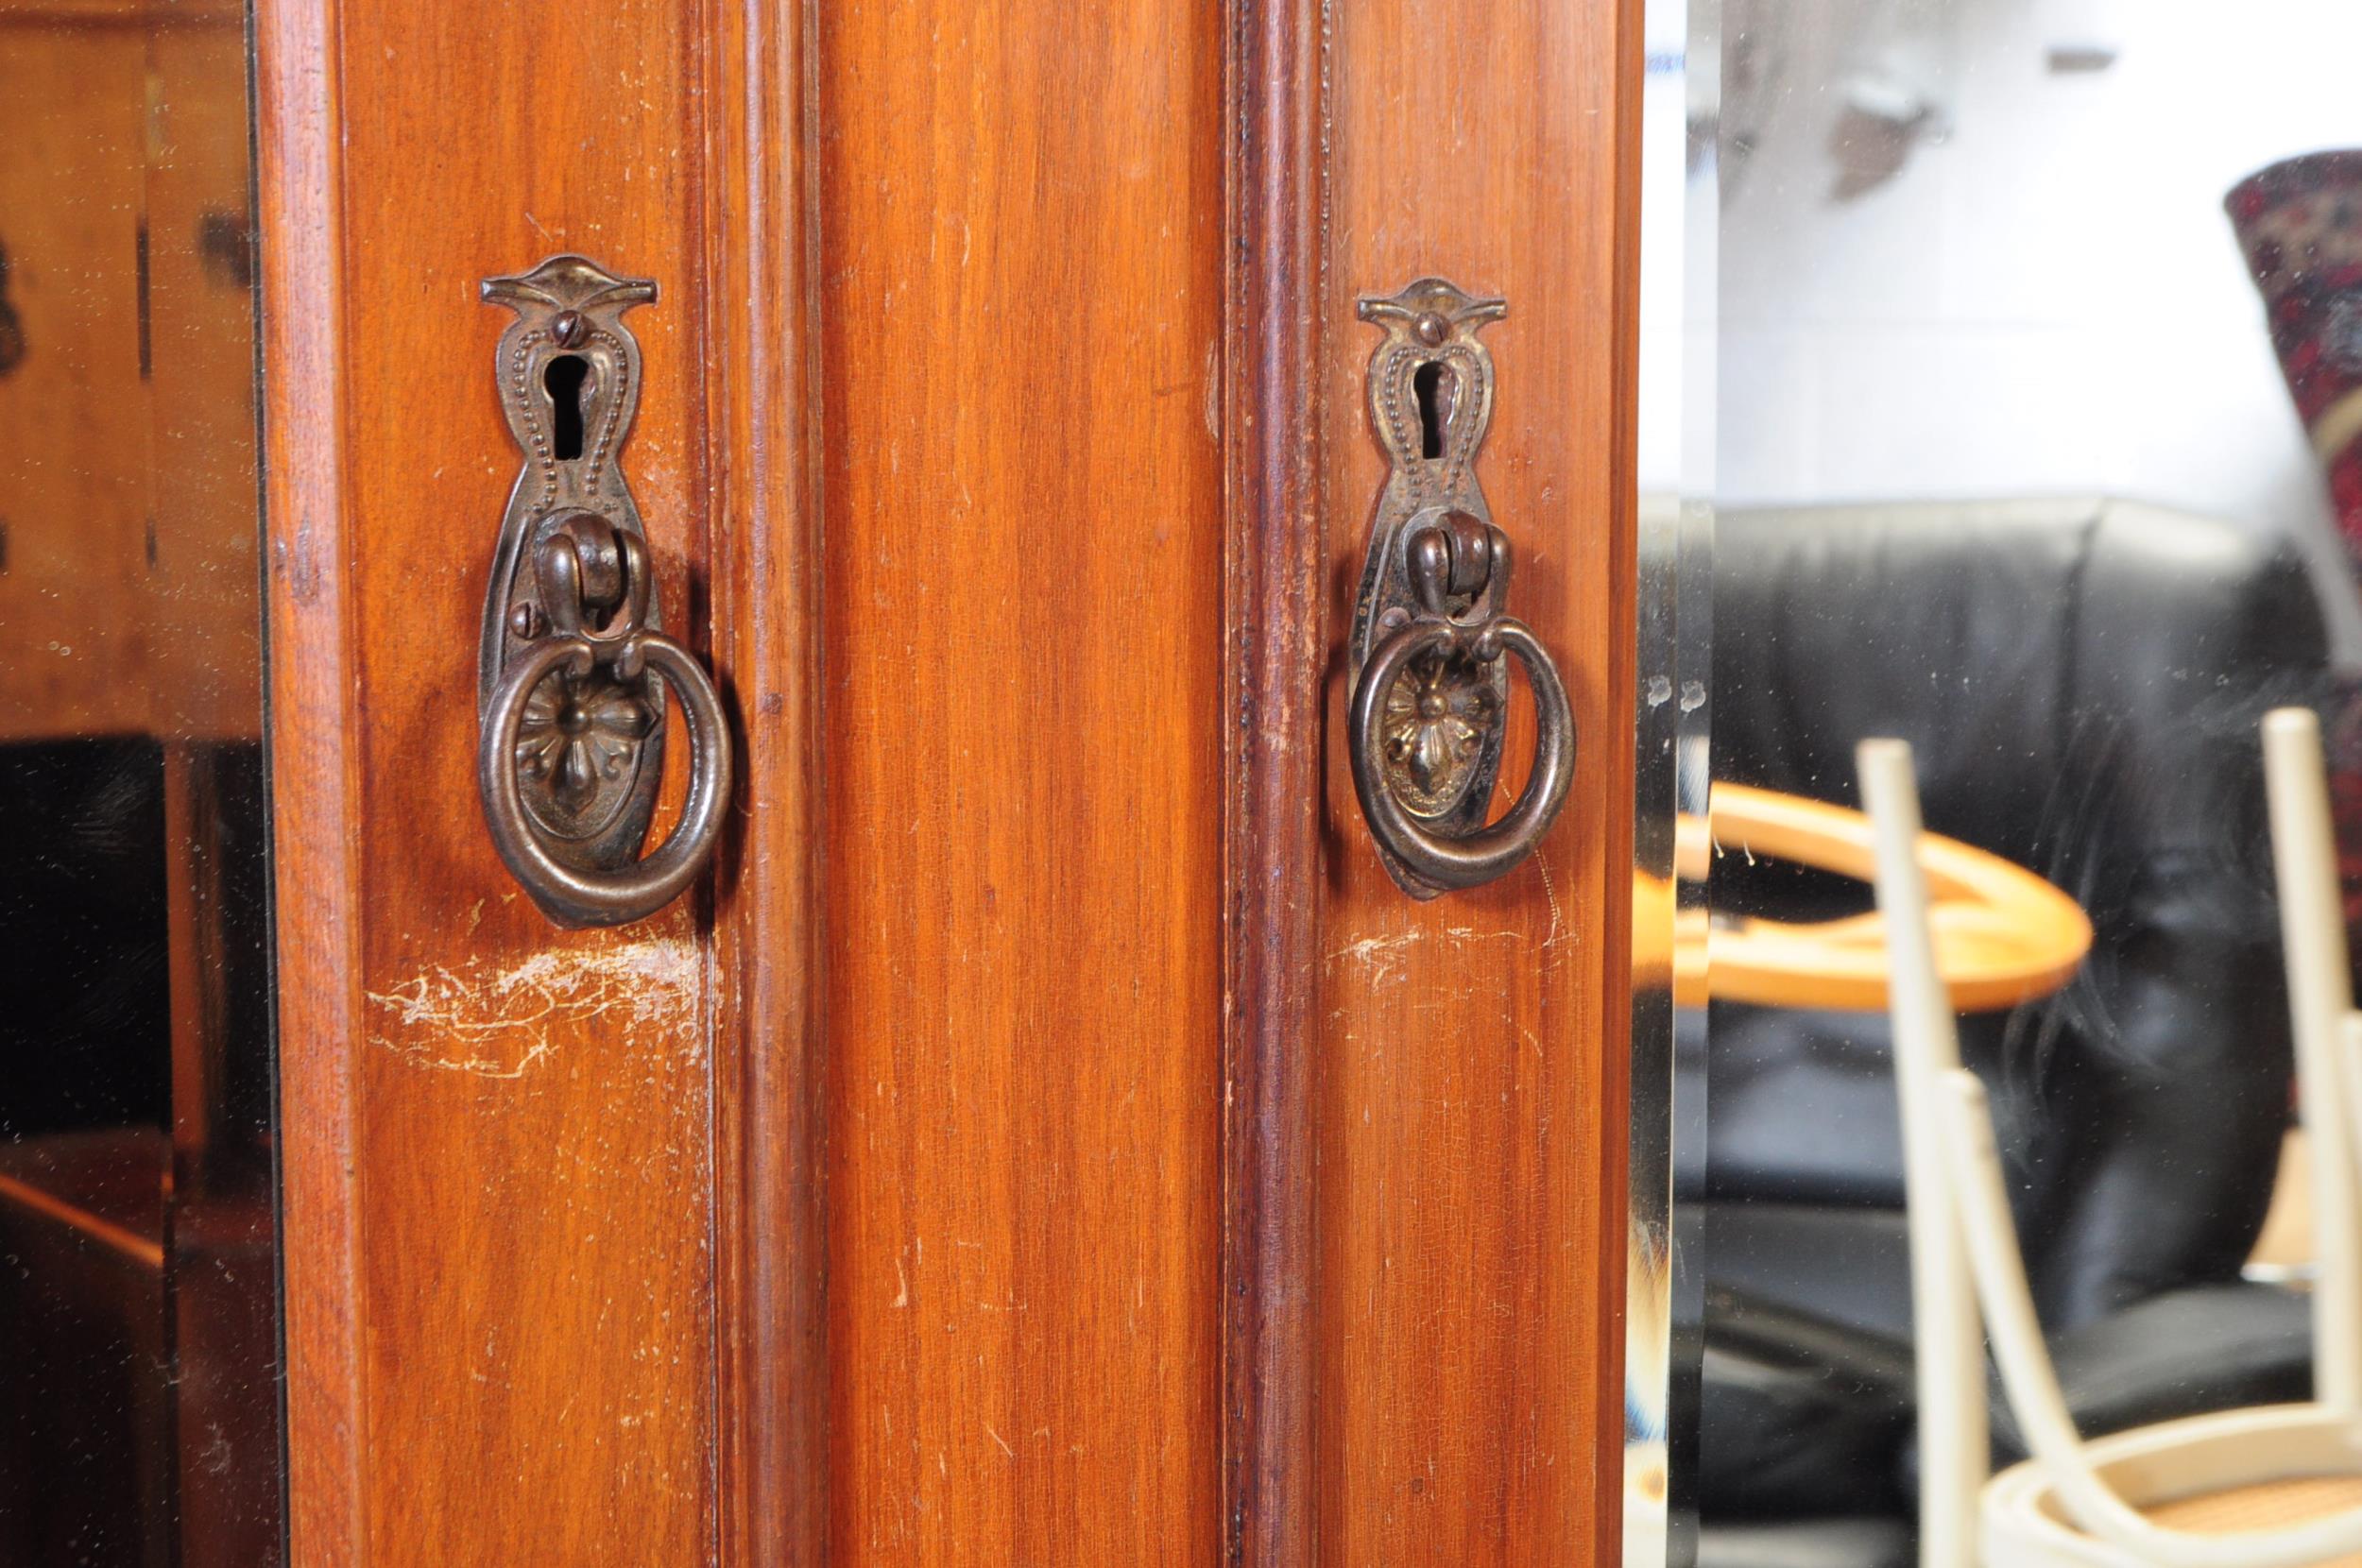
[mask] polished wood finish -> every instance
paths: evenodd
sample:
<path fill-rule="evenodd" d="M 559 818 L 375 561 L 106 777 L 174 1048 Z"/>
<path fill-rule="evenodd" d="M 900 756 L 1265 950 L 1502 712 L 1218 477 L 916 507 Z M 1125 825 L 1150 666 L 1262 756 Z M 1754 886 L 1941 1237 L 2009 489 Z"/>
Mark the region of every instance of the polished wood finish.
<path fill-rule="evenodd" d="M 1333 324 L 1326 407 L 1332 645 L 1346 622 L 1383 462 L 1367 427 L 1361 380 L 1376 330 L 1354 323 L 1354 300 L 1431 273 L 1508 301 L 1508 315 L 1485 333 L 1497 368 L 1495 413 L 1478 470 L 1495 517 L 1518 552 L 1511 609 L 1532 625 L 1555 656 L 1578 720 L 1581 751 L 1565 817 L 1524 866 L 1487 887 L 1417 905 L 1388 881 L 1359 818 L 1343 753 L 1343 678 L 1331 680 L 1326 778 L 1329 845 L 1315 1164 L 1319 1563 L 1550 1565 L 1615 1561 L 1620 1483 L 1623 1210 L 1634 678 L 1632 419 L 1640 7 L 1632 0 L 1455 6 L 1429 0 L 1374 0 L 1333 11 L 1325 317 Z M 1512 724 L 1503 800 L 1522 782 L 1531 723 Z"/>
<path fill-rule="evenodd" d="M 474 643 L 489 549 L 517 460 L 495 401 L 492 349 L 503 315 L 475 302 L 477 281 L 571 247 L 662 281 L 665 299 L 634 315 L 646 377 L 637 427 L 624 452 L 659 565 L 667 631 L 698 644 L 711 449 L 705 412 L 702 36 L 690 10 L 663 3 L 446 8 L 282 0 L 259 11 L 281 974 L 291 1489 L 298 1563 L 694 1562 L 712 1555 L 715 1446 L 709 962 L 691 906 L 623 930 L 560 933 L 542 921 L 493 856 L 474 801 Z"/>
<path fill-rule="evenodd" d="M 820 1163 L 827 1069 L 820 914 L 824 725 L 819 632 L 823 612 L 818 473 L 826 408 L 814 366 L 820 325 L 812 309 L 815 244 L 810 13 L 788 7 L 721 8 L 706 65 L 712 172 L 706 184 L 712 293 L 707 333 L 722 361 L 744 373 L 708 379 L 708 417 L 726 454 L 714 467 L 714 666 L 742 734 L 736 836 L 717 857 L 715 920 L 716 1257 L 720 1307 L 719 1559 L 732 1564 L 822 1564 L 830 1497 L 827 1424 L 830 1372 Z"/>
<path fill-rule="evenodd" d="M 1223 465 L 1215 416 L 1223 326 L 1221 57 L 1205 9 L 1170 0 L 1077 11 L 1061 0 L 843 0 L 818 11 L 821 396 L 826 400 L 822 592 L 826 705 L 829 1356 L 832 1561 L 870 1564 L 1152 1562 L 1217 1561 L 1222 980 Z"/>
<path fill-rule="evenodd" d="M 1628 435 L 1636 9 L 1625 0 L 1358 7 L 883 0 L 423 11 L 395 0 L 264 0 L 261 74 L 295 1560 L 308 1565 L 460 1561 L 996 1564 L 1612 1561 L 1619 1355 L 1622 1024 L 1632 641 Z M 625 452 L 663 572 L 667 627 L 710 654 L 743 742 L 735 827 L 706 894 L 624 931 L 555 933 L 505 879 L 474 809 L 471 622 L 514 455 L 495 408 L 474 279 L 569 247 L 659 280 L 640 426 Z M 1417 907 L 1384 880 L 1325 731 L 1343 733 L 1336 653 L 1378 463 L 1362 420 L 1352 296 L 1429 269 L 1512 298 L 1485 486 L 1522 554 L 1517 606 L 1558 654 L 1585 732 L 1573 806 L 1533 866 L 1486 892 Z"/>
<path fill-rule="evenodd" d="M 257 218 L 265 299 L 263 433 L 266 514 L 269 736 L 272 761 L 281 1146 L 282 1330 L 287 1370 L 287 1491 L 291 1562 L 333 1568 L 361 1563 L 371 1502 L 363 1467 L 369 1439 L 360 1345 L 371 1306 L 359 1291 L 362 1203 L 356 1056 L 364 1032 L 360 944 L 370 907 L 361 894 L 361 733 L 354 720 L 360 648 L 351 589 L 344 489 L 350 390 L 342 349 L 346 296 L 340 62 L 332 47 L 335 20 L 324 6 L 273 6 L 256 9 Z"/>
<path fill-rule="evenodd" d="M 1225 605 L 1229 731 L 1224 737 L 1225 882 L 1223 1515 L 1227 1560 L 1240 1568 L 1288 1568 L 1310 1562 L 1316 1535 L 1314 1405 L 1318 1366 L 1313 1291 L 1315 1081 L 1324 855 L 1320 816 L 1322 680 L 1330 656 L 1324 591 L 1328 534 L 1322 463 L 1324 371 L 1329 339 L 1321 290 L 1326 177 L 1320 140 L 1326 110 L 1323 9 L 1309 0 L 1241 8 L 1226 54 L 1230 134 L 1225 147 L 1228 280 L 1224 414 L 1227 494 Z"/>

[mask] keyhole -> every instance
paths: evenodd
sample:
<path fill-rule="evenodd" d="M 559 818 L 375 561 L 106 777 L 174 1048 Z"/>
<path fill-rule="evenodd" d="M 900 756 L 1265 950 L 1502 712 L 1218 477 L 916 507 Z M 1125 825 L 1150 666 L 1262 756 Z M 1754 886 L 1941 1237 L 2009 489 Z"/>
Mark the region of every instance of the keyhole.
<path fill-rule="evenodd" d="M 577 355 L 562 355 L 552 359 L 545 372 L 544 384 L 553 405 L 554 455 L 559 460 L 575 460 L 582 455 L 585 423 L 581 399 L 590 368 L 587 360 Z"/>
<path fill-rule="evenodd" d="M 1440 457 L 1444 451 L 1444 436 L 1454 411 L 1457 379 L 1452 370 L 1440 362 L 1430 362 L 1420 366 L 1413 375 L 1413 389 L 1418 407 L 1421 428 L 1421 458 L 1430 460 Z"/>

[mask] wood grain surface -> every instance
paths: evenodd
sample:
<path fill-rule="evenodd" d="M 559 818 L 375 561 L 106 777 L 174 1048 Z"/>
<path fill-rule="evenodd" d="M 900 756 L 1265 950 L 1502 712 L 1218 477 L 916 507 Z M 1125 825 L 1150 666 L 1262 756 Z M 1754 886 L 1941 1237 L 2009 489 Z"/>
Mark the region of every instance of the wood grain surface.
<path fill-rule="evenodd" d="M 827 744 L 828 1210 L 832 1561 L 881 1564 L 1215 1562 L 1221 1146 L 1223 571 L 1221 58 L 1207 8 L 1168 0 L 1081 9 L 1051 0 L 848 0 L 821 9 L 818 41 Z"/>
<path fill-rule="evenodd" d="M 1231 132 L 1225 144 L 1228 287 L 1224 418 L 1228 502 L 1225 626 L 1231 724 L 1226 746 L 1224 1302 L 1224 1515 L 1228 1560 L 1240 1568 L 1284 1568 L 1311 1562 L 1317 1525 L 1314 1414 L 1319 1369 L 1315 1315 L 1315 1067 L 1322 933 L 1321 735 L 1325 672 L 1330 658 L 1325 589 L 1328 534 L 1322 459 L 1328 326 L 1322 281 L 1327 181 L 1321 137 L 1326 106 L 1324 12 L 1317 0 L 1277 0 L 1240 10 L 1226 51 Z"/>
<path fill-rule="evenodd" d="M 1383 463 L 1367 427 L 1362 375 L 1377 331 L 1353 322 L 1354 299 L 1431 273 L 1508 301 L 1508 317 L 1484 331 L 1498 370 L 1493 420 L 1476 472 L 1517 554 L 1511 606 L 1551 649 L 1574 707 L 1582 747 L 1566 813 L 1531 861 L 1491 886 L 1417 905 L 1387 880 L 1361 819 L 1343 754 L 1343 679 L 1332 682 L 1326 778 L 1329 845 L 1317 1111 L 1319 1562 L 1538 1567 L 1615 1560 L 1618 1507 L 1633 664 L 1632 324 L 1635 318 L 1639 8 L 1629 0 L 1500 0 L 1472 9 L 1437 0 L 1368 0 L 1332 12 L 1326 401 L 1332 644 L 1346 625 Z M 1513 724 L 1504 790 L 1521 785 L 1532 730 Z"/>
<path fill-rule="evenodd" d="M 505 314 L 476 302 L 477 281 L 568 249 L 659 281 L 664 298 L 632 317 L 644 352 L 644 396 L 623 459 L 649 527 L 667 629 L 697 645 L 710 446 L 704 420 L 702 111 L 693 12 L 660 1 L 448 8 L 284 0 L 259 11 L 282 997 L 282 1084 L 294 1553 L 298 1563 L 693 1563 L 713 1556 L 715 1435 L 708 956 L 691 906 L 615 932 L 556 932 L 508 879 L 483 829 L 473 780 L 476 630 L 495 531 L 519 458 L 497 409 L 492 349 Z"/>
<path fill-rule="evenodd" d="M 828 1058 L 819 914 L 826 830 L 820 809 L 827 719 L 821 686 L 822 564 L 818 480 L 825 411 L 815 363 L 821 323 L 813 311 L 815 252 L 811 14 L 801 7 L 716 7 L 704 63 L 708 126 L 709 357 L 741 372 L 706 378 L 708 418 L 720 456 L 712 465 L 714 670 L 742 738 L 734 833 L 718 855 L 712 943 L 717 974 L 714 1042 L 719 1560 L 736 1565 L 823 1563 L 831 1496 L 827 1447 L 829 1363 L 821 1170 Z"/>
<path fill-rule="evenodd" d="M 263 0 L 260 43 L 293 1496 L 297 1563 L 1532 1564 L 1614 1559 L 1631 659 L 1629 464 L 1636 7 L 1629 0 L 1067 6 L 1034 0 L 522 4 L 439 11 L 388 0 Z M 634 315 L 648 380 L 625 464 L 651 529 L 669 629 L 710 652 L 743 743 L 736 824 L 709 891 L 637 928 L 559 934 L 505 880 L 473 800 L 473 619 L 515 453 L 500 422 L 476 280 L 567 248 L 660 281 L 664 298 Z M 1572 803 L 1542 856 L 1494 889 L 1415 906 L 1378 869 L 1339 756 L 1342 635 L 1379 467 L 1363 421 L 1355 297 L 1431 270 L 1511 298 L 1484 486 L 1521 554 L 1515 605 L 1557 654 L 1585 735 Z"/>
<path fill-rule="evenodd" d="M 257 217 L 263 275 L 263 450 L 266 526 L 269 729 L 281 1143 L 282 1323 L 286 1358 L 287 1489 L 291 1563 L 340 1568 L 365 1561 L 361 1540 L 373 1507 L 364 1468 L 369 1432 L 360 1350 L 371 1305 L 358 1293 L 363 1198 L 356 1140 L 362 929 L 356 663 L 344 495 L 349 393 L 343 355 L 344 284 L 340 63 L 331 50 L 334 20 L 322 6 L 258 6 L 256 16 Z"/>

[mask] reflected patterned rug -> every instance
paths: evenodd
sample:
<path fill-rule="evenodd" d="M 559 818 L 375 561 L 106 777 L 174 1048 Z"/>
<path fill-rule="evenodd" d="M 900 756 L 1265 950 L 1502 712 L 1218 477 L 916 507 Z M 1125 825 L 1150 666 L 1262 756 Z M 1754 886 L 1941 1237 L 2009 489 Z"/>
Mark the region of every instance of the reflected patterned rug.
<path fill-rule="evenodd" d="M 2362 150 L 2334 150 L 2285 160 L 2250 176 L 2229 191 L 2224 203 L 2251 274 L 2263 298 L 2275 353 L 2327 480 L 2341 537 L 2362 577 Z M 2362 691 L 2350 687 L 2324 715 L 2348 924 L 2362 925 Z"/>

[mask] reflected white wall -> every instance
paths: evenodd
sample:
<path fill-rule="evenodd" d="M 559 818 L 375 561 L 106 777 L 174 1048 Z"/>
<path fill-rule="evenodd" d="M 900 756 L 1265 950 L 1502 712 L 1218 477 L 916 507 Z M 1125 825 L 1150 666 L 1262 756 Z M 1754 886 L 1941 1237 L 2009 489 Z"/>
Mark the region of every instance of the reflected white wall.
<path fill-rule="evenodd" d="M 2349 0 L 2248 0 L 2235 8 L 2188 0 L 1729 0 L 1725 35 L 1754 75 L 1731 90 L 1725 128 L 1749 145 L 1723 171 L 1718 495 L 1723 504 L 2099 492 L 2153 501 L 2296 537 L 2315 555 L 2343 656 L 2362 659 L 2362 611 L 2336 543 L 2322 481 L 2276 366 L 2259 304 L 2220 207 L 2227 188 L 2259 166 L 2300 152 L 2362 145 L 2362 102 L 2352 91 L 2353 62 L 2362 56 L 2362 8 Z M 1891 179 L 1841 200 L 1832 134 L 1850 102 L 1910 103 L 1916 92 L 1930 111 Z"/>

